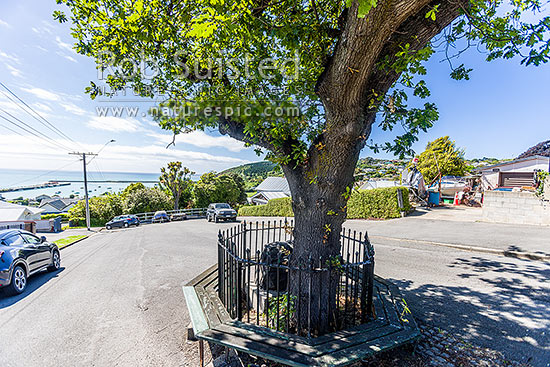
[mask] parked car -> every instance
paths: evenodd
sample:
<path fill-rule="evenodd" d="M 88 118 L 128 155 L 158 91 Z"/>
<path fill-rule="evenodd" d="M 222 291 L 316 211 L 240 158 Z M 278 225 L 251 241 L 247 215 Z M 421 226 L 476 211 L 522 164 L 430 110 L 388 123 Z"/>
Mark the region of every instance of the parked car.
<path fill-rule="evenodd" d="M 186 220 L 187 218 L 187 217 L 186 213 L 180 212 L 182 213 L 174 213 L 170 216 L 170 220 L 173 221 L 177 221 Z"/>
<path fill-rule="evenodd" d="M 138 226 L 139 226 L 140 222 L 138 217 L 134 215 L 122 215 L 120 216 L 114 217 L 111 221 L 107 222 L 105 226 L 107 230 L 109 230 L 113 228 L 123 228 L 121 227 L 127 228 L 133 225 Z"/>
<path fill-rule="evenodd" d="M 30 232 L 17 229 L 8 229 L 6 230 L 0 230 L 0 289 L 5 289 L 11 294 L 15 295 L 23 293 L 27 285 L 27 279 L 32 275 L 42 270 L 55 271 L 60 268 L 60 255 L 58 247 L 53 243 L 47 242 L 46 237 L 38 237 Z"/>
<path fill-rule="evenodd" d="M 170 220 L 167 213 L 164 211 L 157 211 L 156 213 L 155 211 L 152 221 L 152 223 L 157 223 L 169 222 Z"/>
<path fill-rule="evenodd" d="M 211 221 L 218 222 L 221 220 L 228 221 L 235 221 L 237 216 L 237 212 L 233 209 L 232 209 L 230 205 L 226 203 L 213 203 L 207 208 L 206 217 L 209 222 Z"/>

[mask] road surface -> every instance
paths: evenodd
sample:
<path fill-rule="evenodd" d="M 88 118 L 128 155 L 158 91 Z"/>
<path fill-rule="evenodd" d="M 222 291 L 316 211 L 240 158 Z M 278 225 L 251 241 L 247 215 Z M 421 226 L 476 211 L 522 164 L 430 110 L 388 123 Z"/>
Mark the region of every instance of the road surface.
<path fill-rule="evenodd" d="M 208 223 L 204 220 L 191 220 L 183 222 L 150 225 L 134 228 L 100 232 L 74 246 L 62 250 L 62 269 L 55 273 L 44 273 L 31 278 L 26 294 L 16 297 L 0 296 L 0 367 L 94 366 L 197 366 L 196 345 L 186 342 L 186 329 L 189 322 L 181 286 L 216 261 L 215 239 L 218 229 L 235 225 Z M 376 245 L 376 273 L 398 283 L 416 316 L 447 330 L 458 334 L 475 344 L 499 350 L 512 359 L 524 361 L 531 360 L 535 366 L 546 366 L 550 358 L 550 264 L 411 243 L 380 241 Z"/>

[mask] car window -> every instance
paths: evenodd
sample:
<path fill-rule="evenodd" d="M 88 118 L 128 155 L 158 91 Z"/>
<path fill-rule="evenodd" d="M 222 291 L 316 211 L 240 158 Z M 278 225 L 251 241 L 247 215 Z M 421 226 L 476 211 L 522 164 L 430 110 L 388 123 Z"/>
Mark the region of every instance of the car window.
<path fill-rule="evenodd" d="M 227 204 L 216 204 L 216 208 L 225 209 L 227 209 L 231 207 Z"/>
<path fill-rule="evenodd" d="M 25 242 L 22 237 L 18 234 L 14 235 L 13 235 L 4 239 L 4 243 L 8 246 L 20 246 L 25 244 Z"/>
<path fill-rule="evenodd" d="M 41 241 L 38 237 L 28 234 L 22 234 L 22 236 L 28 243 L 33 244 L 40 244 L 41 242 Z"/>

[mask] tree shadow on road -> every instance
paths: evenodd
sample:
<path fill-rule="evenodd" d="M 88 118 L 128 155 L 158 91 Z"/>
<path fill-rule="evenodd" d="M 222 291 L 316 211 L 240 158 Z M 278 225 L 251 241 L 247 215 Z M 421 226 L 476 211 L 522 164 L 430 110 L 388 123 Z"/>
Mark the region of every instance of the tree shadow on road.
<path fill-rule="evenodd" d="M 51 280 L 57 277 L 65 268 L 61 267 L 56 271 L 52 272 L 48 272 L 44 271 L 36 274 L 28 278 L 27 282 L 27 286 L 25 290 L 22 294 L 14 296 L 8 295 L 5 290 L 0 290 L 0 309 L 6 308 L 16 303 L 30 295 L 34 292 L 40 289 L 47 283 Z"/>
<path fill-rule="evenodd" d="M 548 283 L 550 276 L 550 268 L 542 264 L 528 261 L 520 267 L 512 262 L 491 260 L 482 257 L 458 258 L 448 266 L 465 271 L 457 276 L 464 278 L 474 278 L 480 282 L 485 283 L 488 294 L 463 286 L 444 286 L 436 284 L 423 284 L 417 287 L 411 280 L 388 279 L 399 286 L 410 305 L 415 316 L 431 324 L 438 326 L 459 337 L 478 345 L 500 351 L 510 358 L 524 362 L 531 362 L 536 366 L 546 366 L 550 358 L 550 293 Z"/>

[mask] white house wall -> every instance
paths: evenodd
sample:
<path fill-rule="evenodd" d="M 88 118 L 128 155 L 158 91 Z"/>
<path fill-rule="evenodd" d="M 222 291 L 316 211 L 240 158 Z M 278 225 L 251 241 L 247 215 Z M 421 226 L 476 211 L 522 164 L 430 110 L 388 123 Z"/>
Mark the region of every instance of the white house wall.
<path fill-rule="evenodd" d="M 499 183 L 499 173 L 512 172 L 533 172 L 537 170 L 549 171 L 549 159 L 539 158 L 535 158 L 537 159 L 526 160 L 513 163 L 500 165 L 496 167 L 490 168 L 486 170 L 481 170 L 482 174 L 482 182 L 484 189 L 490 189 L 498 187 Z M 500 170 L 494 173 L 493 169 L 497 169 Z"/>

